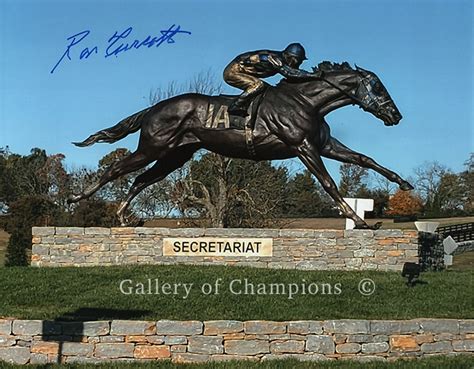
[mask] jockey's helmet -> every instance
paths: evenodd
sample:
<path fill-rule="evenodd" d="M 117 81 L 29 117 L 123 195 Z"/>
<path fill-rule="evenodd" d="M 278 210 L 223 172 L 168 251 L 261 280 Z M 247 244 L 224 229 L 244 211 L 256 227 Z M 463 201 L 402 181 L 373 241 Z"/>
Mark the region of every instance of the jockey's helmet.
<path fill-rule="evenodd" d="M 296 59 L 299 65 L 300 64 L 305 60 L 307 59 L 306 56 L 304 47 L 299 43 L 291 43 L 283 50 L 283 54 L 286 58 L 288 57 L 292 57 L 296 58 Z"/>

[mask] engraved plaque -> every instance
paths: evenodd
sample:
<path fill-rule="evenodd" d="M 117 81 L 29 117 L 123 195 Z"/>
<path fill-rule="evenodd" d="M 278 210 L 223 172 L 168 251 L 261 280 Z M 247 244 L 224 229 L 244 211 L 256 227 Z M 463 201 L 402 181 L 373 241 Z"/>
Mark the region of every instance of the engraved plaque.
<path fill-rule="evenodd" d="M 188 238 L 179 237 L 175 238 L 163 238 L 163 256 L 170 256 L 233 256 L 247 257 L 256 256 L 272 256 L 273 238 L 246 238 L 200 237 Z"/>

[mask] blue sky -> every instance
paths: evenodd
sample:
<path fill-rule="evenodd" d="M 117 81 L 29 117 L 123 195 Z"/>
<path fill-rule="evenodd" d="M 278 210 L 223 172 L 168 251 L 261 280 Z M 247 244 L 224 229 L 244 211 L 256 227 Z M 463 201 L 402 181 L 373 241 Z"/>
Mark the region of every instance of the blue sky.
<path fill-rule="evenodd" d="M 328 119 L 334 136 L 350 147 L 369 155 L 382 164 L 406 176 L 423 162 L 436 160 L 456 171 L 462 170 L 462 164 L 474 149 L 473 116 L 473 8 L 470 0 L 420 1 L 192 1 L 48 1 L 0 0 L 0 147 L 9 146 L 11 151 L 27 155 L 32 147 L 44 148 L 49 153 L 64 153 L 68 166 L 95 166 L 102 156 L 117 147 L 135 149 L 138 139 L 136 134 L 114 145 L 101 144 L 82 149 L 69 144 L 110 125 L 147 106 L 150 91 L 174 81 L 184 83 L 201 71 L 211 69 L 219 79 L 223 69 L 234 56 L 245 51 L 263 48 L 281 49 L 291 42 L 300 41 L 306 48 L 309 60 L 301 66 L 307 70 L 322 60 L 347 61 L 375 72 L 386 86 L 404 117 L 398 126 L 388 127 L 371 115 L 351 106 L 332 112 Z M 115 57 L 104 58 L 107 41 L 115 33 L 134 27 L 129 39 L 158 35 L 175 23 L 192 35 L 176 35 L 174 44 L 164 44 L 157 48 L 133 50 Z M 91 33 L 70 52 L 72 60 L 66 60 L 51 74 L 51 70 L 65 51 L 68 37 L 86 30 Z M 79 61 L 80 50 L 98 47 L 98 53 Z M 329 170 L 336 176 L 338 164 L 328 161 Z M 226 92 L 239 92 L 229 87 Z"/>

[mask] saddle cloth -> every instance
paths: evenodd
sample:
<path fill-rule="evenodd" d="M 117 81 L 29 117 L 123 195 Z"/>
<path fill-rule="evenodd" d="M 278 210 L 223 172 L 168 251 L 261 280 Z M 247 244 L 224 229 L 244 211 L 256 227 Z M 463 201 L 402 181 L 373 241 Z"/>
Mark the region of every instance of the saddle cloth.
<path fill-rule="evenodd" d="M 258 108 L 265 94 L 266 88 L 251 100 L 247 111 L 248 115 L 247 117 L 232 115 L 227 112 L 228 108 L 239 96 L 233 95 L 220 95 L 211 97 L 204 121 L 205 128 L 214 128 L 219 129 L 226 128 L 230 128 L 242 130 L 249 127 L 253 128 L 256 119 Z"/>

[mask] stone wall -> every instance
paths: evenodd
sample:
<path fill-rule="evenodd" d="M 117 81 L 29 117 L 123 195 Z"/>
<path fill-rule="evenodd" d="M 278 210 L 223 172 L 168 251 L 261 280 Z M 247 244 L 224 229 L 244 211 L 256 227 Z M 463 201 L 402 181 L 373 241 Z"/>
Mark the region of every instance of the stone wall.
<path fill-rule="evenodd" d="M 458 255 L 463 253 L 466 252 L 474 251 L 474 240 L 470 241 L 463 242 L 458 244 L 458 248 L 453 252 L 453 255 Z"/>
<path fill-rule="evenodd" d="M 99 266 L 133 264 L 197 264 L 230 265 L 309 270 L 401 270 L 404 262 L 418 262 L 417 231 L 395 230 L 339 230 L 241 229 L 185 228 L 180 229 L 131 227 L 113 228 L 85 228 L 33 227 L 32 266 Z M 273 256 L 234 256 L 163 256 L 163 237 L 243 237 L 260 238 L 264 237 L 273 239 Z"/>
<path fill-rule="evenodd" d="M 419 319 L 402 321 L 362 320 L 295 321 L 286 322 L 225 320 L 221 321 L 126 321 L 122 320 L 77 322 L 64 322 L 33 320 L 12 320 L 2 319 L 0 323 L 0 360 L 21 364 L 61 362 L 93 362 L 135 360 L 139 361 L 154 360 L 171 360 L 175 362 L 195 362 L 243 359 L 256 361 L 292 357 L 302 360 L 323 360 L 352 358 L 358 360 L 384 360 L 402 357 L 421 357 L 443 354 L 474 354 L 474 320 Z"/>

